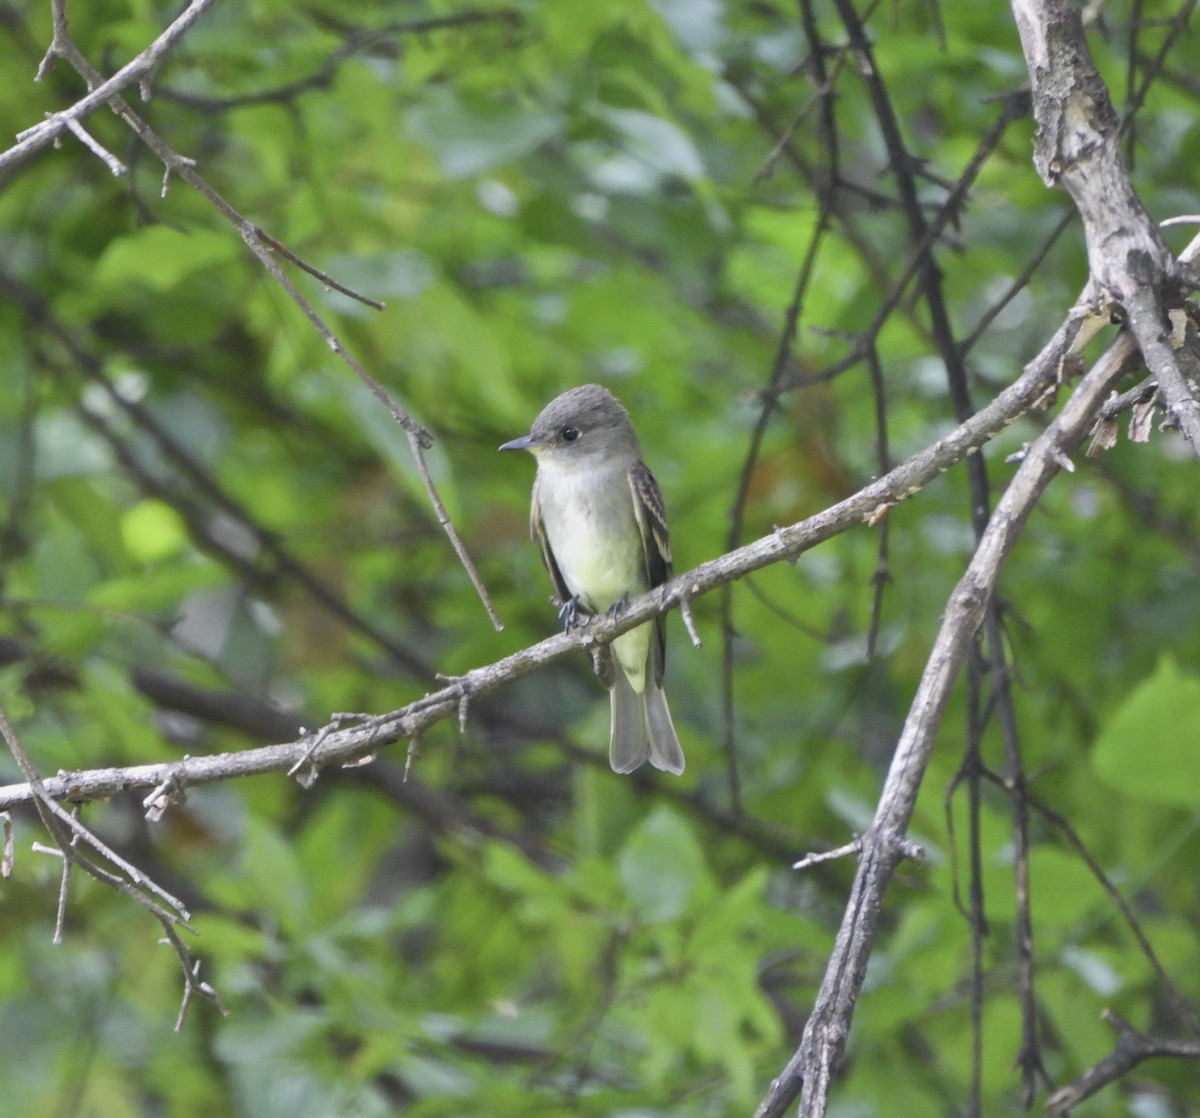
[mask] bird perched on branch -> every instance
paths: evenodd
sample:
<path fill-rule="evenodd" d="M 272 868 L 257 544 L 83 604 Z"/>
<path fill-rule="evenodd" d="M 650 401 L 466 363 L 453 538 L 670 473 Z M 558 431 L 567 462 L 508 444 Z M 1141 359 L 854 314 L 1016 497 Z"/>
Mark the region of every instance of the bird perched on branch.
<path fill-rule="evenodd" d="M 538 461 L 531 506 L 531 535 L 540 548 L 568 629 L 575 623 L 579 609 L 591 615 L 618 610 L 626 601 L 670 579 L 671 557 L 661 493 L 644 462 L 626 410 L 606 388 L 592 383 L 569 390 L 548 403 L 534 421 L 528 434 L 501 445 L 500 450 L 528 449 Z M 683 773 L 685 762 L 662 686 L 665 654 L 665 619 L 661 616 L 617 637 L 601 663 L 601 674 L 611 695 L 610 764 L 617 773 L 630 773 L 646 762 L 669 773 Z"/>

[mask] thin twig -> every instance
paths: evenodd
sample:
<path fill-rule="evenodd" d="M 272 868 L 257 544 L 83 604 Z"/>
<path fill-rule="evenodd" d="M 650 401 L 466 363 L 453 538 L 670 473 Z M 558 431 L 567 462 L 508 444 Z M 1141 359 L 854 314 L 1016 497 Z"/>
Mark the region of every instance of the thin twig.
<path fill-rule="evenodd" d="M 435 31 L 457 29 L 476 24 L 500 22 L 516 28 L 522 21 L 522 14 L 514 9 L 499 8 L 490 10 L 467 10 L 444 15 L 400 21 L 375 28 L 363 28 L 348 35 L 345 41 L 332 51 L 312 74 L 281 86 L 221 97 L 205 96 L 170 88 L 161 88 L 156 92 L 160 98 L 206 113 L 222 113 L 236 109 L 270 103 L 291 103 L 301 94 L 312 90 L 329 88 L 341 65 L 350 58 L 374 46 L 408 35 L 425 35 Z"/>
<path fill-rule="evenodd" d="M 702 642 L 696 627 L 691 607 L 691 594 L 685 593 L 680 596 L 679 607 L 681 617 L 692 644 L 694 648 L 698 650 L 702 648 Z"/>
<path fill-rule="evenodd" d="M 1200 1061 L 1200 1041 L 1155 1037 L 1143 1033 L 1135 1029 L 1110 1010 L 1105 1010 L 1101 1017 L 1117 1031 L 1117 1038 L 1113 1051 L 1072 1083 L 1054 1092 L 1046 1101 L 1046 1112 L 1052 1115 L 1065 1115 L 1102 1088 L 1122 1078 L 1142 1062 L 1151 1058 L 1180 1058 Z"/>
<path fill-rule="evenodd" d="M 1104 891 L 1137 943 L 1140 950 L 1169 999 L 1171 1009 L 1180 1023 L 1194 1034 L 1200 1034 L 1200 1020 L 1182 992 L 1172 979 L 1153 948 L 1133 911 L 1119 889 L 1100 865 L 1069 820 L 1033 794 L 1027 794 L 1028 803 L 1053 826 L 1058 829 Z"/>
<path fill-rule="evenodd" d="M 791 359 L 793 346 L 823 240 L 829 228 L 829 201 L 822 197 L 816 222 L 799 269 L 783 322 L 765 389 L 761 395 L 761 406 L 744 460 L 731 513 L 725 548 L 736 547 L 741 538 L 750 486 L 771 418 L 778 406 L 777 392 Z M 734 645 L 736 636 L 733 614 L 733 589 L 731 584 L 721 596 L 723 747 L 731 802 L 735 811 L 740 811 L 740 779 L 737 762 L 734 691 Z"/>
<path fill-rule="evenodd" d="M 861 839 L 857 838 L 851 842 L 828 851 L 820 852 L 811 852 L 792 864 L 792 868 L 797 871 L 809 868 L 815 865 L 849 856 L 858 854 L 862 848 Z"/>
<path fill-rule="evenodd" d="M 195 959 L 190 969 L 185 967 L 185 975 L 184 990 L 174 1028 L 176 1034 L 182 1030 L 187 1010 L 194 994 L 198 993 L 214 1004 L 222 1016 L 228 1016 L 228 1012 L 224 1006 L 215 988 L 200 979 L 201 959 Z M 177 957 L 182 945 L 170 929 L 166 929 L 165 942 L 176 948 Z"/>
<path fill-rule="evenodd" d="M 185 904 L 119 855 L 80 822 L 76 815 L 63 809 L 53 796 L 46 793 L 44 780 L 40 777 L 10 723 L 4 710 L 0 706 L 0 731 L 12 755 L 28 781 L 34 796 L 34 801 L 58 847 L 68 859 L 72 860 L 71 851 L 76 849 L 80 840 L 123 873 L 128 882 L 139 889 L 143 889 L 157 897 L 173 910 L 172 917 L 184 923 L 191 917 Z M 105 878 L 111 882 L 115 875 L 107 874 Z"/>
<path fill-rule="evenodd" d="M 890 517 L 885 516 L 880 519 L 875 570 L 872 575 L 872 604 L 867 632 L 866 653 L 868 659 L 874 659 L 882 619 L 884 595 L 890 582 L 889 563 Z M 877 467 L 881 474 L 891 467 L 887 425 L 886 395 L 882 368 L 876 347 L 872 344 L 868 350 L 866 362 L 870 376 L 875 424 L 875 451 Z"/>
<path fill-rule="evenodd" d="M 103 161 L 115 178 L 127 174 L 127 168 L 118 158 L 106 149 L 75 119 L 68 119 L 67 128 L 86 148 Z"/>
<path fill-rule="evenodd" d="M 256 235 L 264 244 L 308 274 L 319 280 L 325 287 L 335 290 L 360 303 L 378 311 L 382 311 L 386 308 L 384 303 L 370 298 L 343 285 L 323 271 L 305 261 L 280 241 L 263 230 L 261 226 L 255 225 L 254 230 Z"/>

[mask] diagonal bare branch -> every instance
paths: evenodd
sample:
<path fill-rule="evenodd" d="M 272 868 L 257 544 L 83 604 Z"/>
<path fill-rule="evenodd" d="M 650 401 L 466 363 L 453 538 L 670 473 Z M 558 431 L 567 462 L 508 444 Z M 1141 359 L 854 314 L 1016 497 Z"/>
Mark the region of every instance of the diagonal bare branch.
<path fill-rule="evenodd" d="M 940 721 L 951 691 L 978 631 L 1004 562 L 1034 504 L 1061 467 L 1060 462 L 1085 437 L 1114 382 L 1125 373 L 1136 352 L 1126 334 L 1114 342 L 1072 394 L 1058 416 L 1032 446 L 995 509 L 971 562 L 948 602 L 943 621 L 899 739 L 872 824 L 862 839 L 862 854 L 836 943 L 799 1048 L 756 1111 L 756 1118 L 779 1118 L 798 1096 L 801 1116 L 824 1115 L 832 1075 L 840 1064 L 854 1008 L 877 931 L 883 896 L 894 871 L 906 853 L 903 841 Z"/>
<path fill-rule="evenodd" d="M 43 121 L 30 127 L 18 135 L 18 143 L 0 155 L 0 172 L 20 165 L 42 149 L 52 144 L 76 122 L 90 114 L 146 75 L 155 65 L 215 2 L 215 0 L 191 0 L 186 9 L 165 29 L 163 33 L 133 59 L 109 78 L 96 83 L 84 97 L 68 108 L 53 114 Z M 54 59 L 67 57 L 74 48 L 69 37 L 65 0 L 52 0 L 54 31 L 53 39 L 39 68 L 35 80 L 40 80 Z"/>

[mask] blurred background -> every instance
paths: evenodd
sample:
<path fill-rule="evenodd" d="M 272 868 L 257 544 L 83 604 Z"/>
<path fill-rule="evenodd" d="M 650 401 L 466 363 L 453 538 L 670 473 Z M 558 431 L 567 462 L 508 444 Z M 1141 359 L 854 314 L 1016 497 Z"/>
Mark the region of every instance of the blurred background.
<path fill-rule="evenodd" d="M 433 515 L 401 429 L 335 356 L 210 202 L 164 168 L 107 109 L 88 117 L 88 131 L 129 169 L 120 177 L 71 137 L 0 173 L 0 695 L 40 772 L 148 763 L 293 739 L 338 711 L 383 712 L 557 631 L 547 578 L 526 533 L 532 461 L 495 452 L 565 387 L 599 380 L 627 405 L 665 496 L 677 572 L 828 507 L 955 424 L 925 291 L 911 281 L 915 237 L 842 4 L 666 0 L 446 3 L 233 0 L 213 6 L 153 71 L 149 102 L 128 89 L 129 103 L 239 213 L 341 284 L 387 305 L 377 312 L 279 261 L 357 359 L 436 439 L 428 457 L 438 489 L 506 624 L 495 632 Z M 961 465 L 887 516 L 884 529 L 863 527 L 694 602 L 701 650 L 669 616 L 668 692 L 689 765 L 685 776 L 616 777 L 606 766 L 608 700 L 583 655 L 519 681 L 427 733 L 405 784 L 403 744 L 304 789 L 279 773 L 194 790 L 159 823 L 146 822 L 137 792 L 83 808 L 82 820 L 193 908 L 193 948 L 230 1014 L 196 1001 L 177 1036 L 180 967 L 149 915 L 95 881 L 73 878 L 63 944 L 52 944 L 60 867 L 31 808 L 14 810 L 16 869 L 0 886 L 0 1072 L 6 1117 L 28 1116 L 727 1115 L 750 1114 L 796 1045 L 845 903 L 851 860 L 795 874 L 792 860 L 845 842 L 865 827 L 944 606 L 973 549 L 968 484 Z M 1194 464 L 1175 435 L 1155 430 L 1148 445 L 1120 444 L 1058 479 L 1031 518 L 1000 585 L 1021 747 L 1039 810 L 1029 820 L 1038 1046 L 1047 1084 L 1067 1083 L 1112 1048 L 1105 1006 L 1149 1032 L 1188 1036 L 1200 987 L 1196 873 L 1200 792 L 1200 561 Z M 1007 6 L 872 5 L 861 13 L 935 247 L 940 292 L 977 408 L 1015 378 L 1063 320 L 1087 277 L 1081 231 L 1065 198 L 1034 173 L 1024 62 Z M 928 858 L 895 879 L 834 1100 L 842 1116 L 1020 1112 L 1011 803 L 997 781 L 956 781 L 970 739 L 988 772 L 1004 768 L 987 688 L 951 703 L 913 825 Z M 1089 38 L 1120 113 L 1135 185 L 1155 219 L 1200 212 L 1200 100 L 1184 3 L 1093 4 Z M 0 119 L 10 137 L 87 91 L 65 61 L 32 81 L 52 34 L 48 3 L 0 2 Z M 111 74 L 159 35 L 178 8 L 103 0 L 69 7 L 71 35 L 94 67 Z M 1089 1115 L 1173 1115 L 1200 1109 L 1195 1064 L 1157 1062 L 1089 1103 Z M 997 494 L 1016 468 L 1005 460 L 1047 422 L 1035 414 L 989 444 L 986 465 Z M 1155 955 L 1150 959 L 1080 854 L 1081 846 L 1122 893 Z M 974 953 L 965 897 L 973 876 L 989 924 Z M 965 200 L 946 201 L 975 158 Z M 23 779 L 5 754 L 0 784 Z M 1194 230 L 1167 231 L 1177 252 Z"/>

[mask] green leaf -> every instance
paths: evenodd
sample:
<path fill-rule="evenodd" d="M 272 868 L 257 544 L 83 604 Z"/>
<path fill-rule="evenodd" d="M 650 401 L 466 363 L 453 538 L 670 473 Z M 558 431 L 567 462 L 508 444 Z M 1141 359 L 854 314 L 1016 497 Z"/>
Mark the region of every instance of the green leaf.
<path fill-rule="evenodd" d="M 678 917 L 686 910 L 694 892 L 707 880 L 707 872 L 699 843 L 686 821 L 672 809 L 660 805 L 630 835 L 618 858 L 618 877 L 639 918 L 648 923 L 665 922 Z"/>
<path fill-rule="evenodd" d="M 407 129 L 431 151 L 444 174 L 451 179 L 468 178 L 532 152 L 561 130 L 562 120 L 556 112 L 533 112 L 510 101 L 460 98 L 449 91 L 430 89 L 419 104 L 410 109 L 406 117 Z"/>
<path fill-rule="evenodd" d="M 704 167 L 701 155 L 689 136 L 677 125 L 670 121 L 642 110 L 630 109 L 603 109 L 602 115 L 622 136 L 633 154 L 656 172 L 663 175 L 674 174 L 688 181 L 694 181 L 704 176 Z"/>
<path fill-rule="evenodd" d="M 157 499 L 145 499 L 136 504 L 121 516 L 121 532 L 126 549 L 136 561 L 148 563 L 165 558 L 184 549 L 188 543 L 188 532 L 183 519 L 174 508 Z"/>
<path fill-rule="evenodd" d="M 119 288 L 131 283 L 143 285 L 157 292 L 165 292 L 175 287 L 185 278 L 215 265 L 230 262 L 238 257 L 238 242 L 226 233 L 197 228 L 184 232 L 165 225 L 154 225 L 114 241 L 98 260 L 92 281 L 101 288 Z"/>
<path fill-rule="evenodd" d="M 1159 803 L 1194 808 L 1200 799 L 1200 678 L 1181 671 L 1170 657 L 1162 656 L 1154 673 L 1132 690 L 1101 731 L 1092 754 L 1092 764 L 1100 778 L 1113 789 L 1135 797 Z"/>
<path fill-rule="evenodd" d="M 242 907 L 254 911 L 269 911 L 280 925 L 290 932 L 311 927 L 320 922 L 309 908 L 311 897 L 293 846 L 272 825 L 254 817 L 248 817 L 245 824 L 239 873 L 228 878 L 214 879 L 213 890 L 223 903 Z"/>

